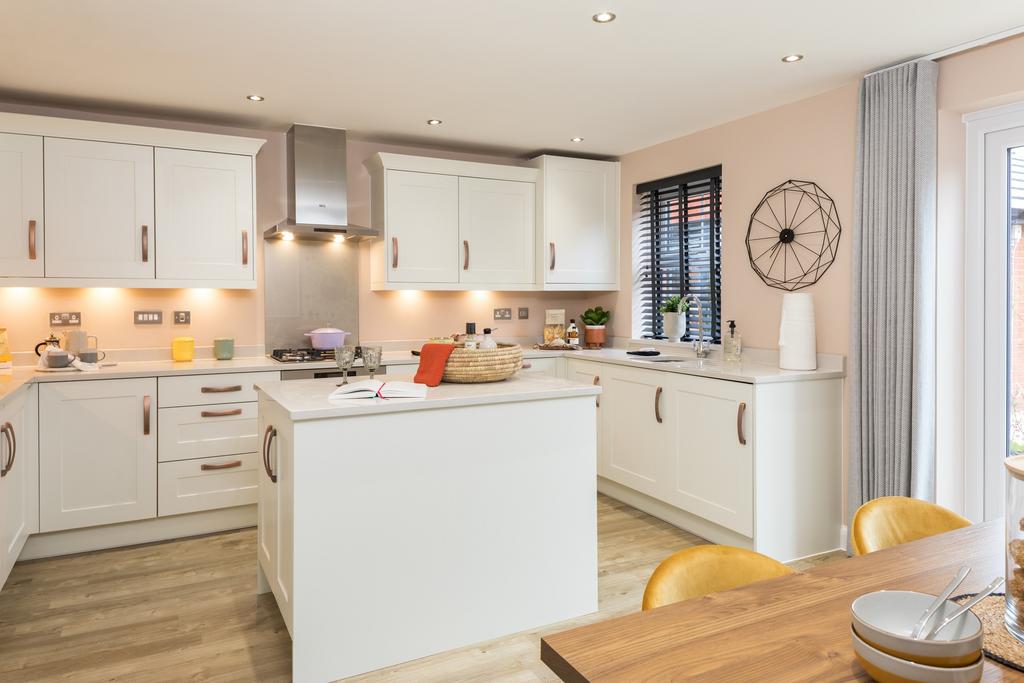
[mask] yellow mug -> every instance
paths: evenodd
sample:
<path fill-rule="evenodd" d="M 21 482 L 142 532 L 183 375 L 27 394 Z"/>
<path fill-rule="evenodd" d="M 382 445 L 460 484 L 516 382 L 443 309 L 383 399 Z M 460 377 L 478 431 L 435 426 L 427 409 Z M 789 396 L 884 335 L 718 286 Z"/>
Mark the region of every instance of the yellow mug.
<path fill-rule="evenodd" d="M 194 338 L 188 337 L 177 337 L 172 340 L 172 360 L 178 362 L 185 362 L 192 361 L 194 357 L 194 349 L 195 345 Z"/>

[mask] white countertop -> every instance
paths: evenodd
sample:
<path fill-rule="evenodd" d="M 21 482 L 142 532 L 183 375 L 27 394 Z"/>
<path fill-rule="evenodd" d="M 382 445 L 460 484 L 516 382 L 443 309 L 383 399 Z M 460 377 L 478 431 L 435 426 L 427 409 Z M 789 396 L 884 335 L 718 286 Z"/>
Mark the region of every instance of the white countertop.
<path fill-rule="evenodd" d="M 505 381 L 479 384 L 444 384 L 429 388 L 425 398 L 390 399 L 375 398 L 331 400 L 327 396 L 337 388 L 337 379 L 327 379 L 261 382 L 256 385 L 258 392 L 280 405 L 293 421 L 348 417 L 387 413 L 575 397 L 598 395 L 602 388 L 536 373 L 521 373 Z M 412 375 L 393 374 L 379 379 L 397 381 L 412 381 Z"/>

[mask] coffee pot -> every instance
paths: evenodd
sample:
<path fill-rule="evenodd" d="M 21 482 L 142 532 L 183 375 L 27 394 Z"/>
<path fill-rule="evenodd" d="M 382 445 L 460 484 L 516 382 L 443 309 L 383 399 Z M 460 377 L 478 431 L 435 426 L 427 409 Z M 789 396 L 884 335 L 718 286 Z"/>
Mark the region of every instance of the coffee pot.
<path fill-rule="evenodd" d="M 42 354 L 41 348 L 49 346 L 56 348 L 60 348 L 60 340 L 51 332 L 50 336 L 45 340 L 36 344 L 34 349 L 37 356 L 41 356 Z"/>

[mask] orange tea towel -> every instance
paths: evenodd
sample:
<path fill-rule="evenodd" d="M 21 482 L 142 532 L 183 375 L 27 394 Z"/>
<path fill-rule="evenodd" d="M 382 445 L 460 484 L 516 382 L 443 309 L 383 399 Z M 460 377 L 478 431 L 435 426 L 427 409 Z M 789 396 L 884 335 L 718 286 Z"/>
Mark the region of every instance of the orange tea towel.
<path fill-rule="evenodd" d="M 414 379 L 415 383 L 425 384 L 430 387 L 435 387 L 440 384 L 448 358 L 454 349 L 454 344 L 426 344 L 421 348 L 419 365 Z"/>

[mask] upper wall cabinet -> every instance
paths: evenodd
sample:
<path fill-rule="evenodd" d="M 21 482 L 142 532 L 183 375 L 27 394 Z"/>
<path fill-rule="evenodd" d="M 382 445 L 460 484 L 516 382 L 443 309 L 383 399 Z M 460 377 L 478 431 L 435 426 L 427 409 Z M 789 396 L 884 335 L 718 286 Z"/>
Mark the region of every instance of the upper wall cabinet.
<path fill-rule="evenodd" d="M 61 278 L 154 278 L 155 257 L 153 185 L 153 147 L 67 139 L 46 139 L 45 144 L 46 276 Z"/>
<path fill-rule="evenodd" d="M 157 279 L 182 279 L 197 278 L 221 281 L 253 280 L 253 159 L 248 156 L 158 148 L 155 152 L 155 205 L 159 223 L 159 251 L 156 267 Z"/>
<path fill-rule="evenodd" d="M 387 227 L 384 234 L 390 262 L 387 275 L 390 282 L 405 283 L 453 284 L 459 282 L 458 256 L 454 247 L 459 233 L 459 177 L 453 176 L 395 170 L 388 170 L 386 174 L 387 201 L 384 210 L 387 216 Z"/>
<path fill-rule="evenodd" d="M 546 290 L 618 290 L 619 283 L 619 163 L 545 155 L 534 159 L 532 164 L 541 171 L 541 182 L 538 194 L 540 219 L 543 233 L 538 246 L 540 272 L 538 279 Z"/>
<path fill-rule="evenodd" d="M 43 222 L 43 138 L 38 136 L 11 134 L 0 134 L 0 243 L 3 247 L 0 251 L 0 273 L 18 277 L 42 277 L 44 264 L 42 258 L 44 229 Z"/>
<path fill-rule="evenodd" d="M 0 113 L 0 243 L 11 248 L 0 251 L 0 286 L 86 287 L 90 286 L 256 288 L 253 263 L 255 226 L 254 158 L 265 140 L 88 121 Z"/>
<path fill-rule="evenodd" d="M 527 182 L 459 177 L 459 238 L 462 246 L 460 282 L 490 286 L 517 285 L 531 285 L 534 280 L 535 184 Z"/>

